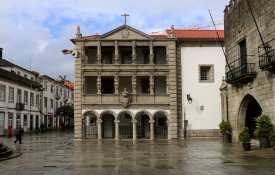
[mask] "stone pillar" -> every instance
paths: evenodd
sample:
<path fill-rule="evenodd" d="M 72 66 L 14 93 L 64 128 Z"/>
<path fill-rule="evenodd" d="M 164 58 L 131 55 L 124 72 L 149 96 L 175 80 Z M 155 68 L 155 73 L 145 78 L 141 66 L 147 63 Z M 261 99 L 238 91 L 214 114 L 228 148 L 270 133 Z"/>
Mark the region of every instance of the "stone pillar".
<path fill-rule="evenodd" d="M 151 40 L 149 48 L 150 50 L 149 58 L 150 60 L 150 64 L 154 64 L 154 58 L 153 47 L 153 43 Z"/>
<path fill-rule="evenodd" d="M 166 94 L 169 94 L 169 90 L 170 88 L 169 83 L 170 85 L 169 80 L 169 76 L 167 76 L 166 79 Z"/>
<path fill-rule="evenodd" d="M 169 48 L 170 47 L 166 46 L 166 62 L 168 65 L 169 61 Z"/>
<path fill-rule="evenodd" d="M 115 41 L 115 64 L 119 64 L 119 48 L 118 41 Z"/>
<path fill-rule="evenodd" d="M 101 76 L 97 76 L 97 94 L 101 94 Z"/>
<path fill-rule="evenodd" d="M 119 77 L 116 75 L 114 78 L 114 82 L 115 94 L 118 94 L 119 82 Z"/>
<path fill-rule="evenodd" d="M 228 111 L 227 106 L 228 105 L 227 102 L 228 104 L 227 99 L 227 83 L 225 81 L 224 77 L 223 77 L 221 86 L 220 87 L 221 104 L 222 114 L 222 119 L 227 121 L 228 119 L 228 115 L 227 117 L 228 112 L 227 109 Z"/>
<path fill-rule="evenodd" d="M 119 122 L 121 121 L 118 120 L 113 121 L 115 122 L 115 140 L 118 140 L 119 138 Z"/>
<path fill-rule="evenodd" d="M 136 77 L 134 74 L 132 77 L 132 94 L 136 94 Z"/>
<path fill-rule="evenodd" d="M 133 126 L 133 140 L 136 140 L 137 136 L 136 131 L 136 126 L 137 120 L 133 119 L 135 120 L 132 120 Z"/>
<path fill-rule="evenodd" d="M 102 58 L 101 49 L 101 43 L 102 42 L 98 41 L 97 48 L 97 63 L 100 64 L 101 64 L 101 56 Z"/>
<path fill-rule="evenodd" d="M 150 76 L 150 94 L 152 94 L 153 96 L 154 92 L 154 76 Z"/>
<path fill-rule="evenodd" d="M 150 140 L 154 140 L 155 135 L 154 134 L 154 126 L 155 120 L 151 120 L 149 121 L 150 125 Z"/>
<path fill-rule="evenodd" d="M 102 139 L 102 122 L 104 122 L 100 119 L 97 120 L 98 128 L 98 139 Z"/>
<path fill-rule="evenodd" d="M 136 64 L 136 43 L 134 40 L 132 43 L 132 64 Z"/>

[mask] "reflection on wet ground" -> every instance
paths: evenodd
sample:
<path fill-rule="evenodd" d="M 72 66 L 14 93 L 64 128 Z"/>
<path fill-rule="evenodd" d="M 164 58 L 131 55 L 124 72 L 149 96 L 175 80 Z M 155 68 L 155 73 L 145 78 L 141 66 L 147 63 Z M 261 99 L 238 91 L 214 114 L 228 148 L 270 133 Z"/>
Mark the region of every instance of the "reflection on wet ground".
<path fill-rule="evenodd" d="M 244 152 L 240 144 L 224 144 L 220 138 L 195 138 L 184 140 L 157 140 L 153 141 L 147 140 L 139 140 L 135 141 L 129 140 L 121 140 L 117 141 L 113 140 L 74 140 L 72 132 L 52 132 L 40 134 L 28 134 L 24 135 L 22 146 L 13 144 L 14 138 L 0 137 L 0 141 L 23 153 L 22 155 L 16 158 L 0 162 L 0 175 L 18 175 L 43 174 L 58 175 L 91 174 L 110 175 L 114 174 L 155 175 L 166 175 L 170 174 L 175 175 L 185 175 L 194 174 L 210 175 L 220 174 L 218 175 L 229 174 L 235 175 L 242 174 L 274 174 L 275 170 L 275 159 L 263 157 L 260 152 Z M 275 154 L 272 152 L 263 154 Z"/>

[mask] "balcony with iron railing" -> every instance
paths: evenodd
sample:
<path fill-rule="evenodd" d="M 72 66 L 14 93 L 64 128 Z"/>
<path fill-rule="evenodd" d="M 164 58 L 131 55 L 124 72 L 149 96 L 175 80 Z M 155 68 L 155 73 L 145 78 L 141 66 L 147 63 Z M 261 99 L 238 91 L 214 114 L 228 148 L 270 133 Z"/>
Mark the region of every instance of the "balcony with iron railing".
<path fill-rule="evenodd" d="M 264 43 L 266 44 L 259 47 L 258 46 L 259 60 L 259 68 L 264 71 L 269 71 L 273 73 L 275 73 L 275 38 L 274 38 L 268 42 Z"/>
<path fill-rule="evenodd" d="M 243 62 L 244 59 L 240 58 L 232 62 L 226 66 L 226 82 L 230 84 L 235 85 L 244 84 L 253 81 L 253 80 L 256 76 L 255 67 L 255 63 L 253 63 Z"/>

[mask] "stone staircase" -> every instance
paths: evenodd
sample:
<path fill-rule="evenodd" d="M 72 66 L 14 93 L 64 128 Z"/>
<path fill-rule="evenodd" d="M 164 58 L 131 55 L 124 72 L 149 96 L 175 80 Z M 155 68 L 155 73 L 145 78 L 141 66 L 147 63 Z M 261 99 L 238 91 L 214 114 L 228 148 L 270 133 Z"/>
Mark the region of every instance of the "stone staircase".
<path fill-rule="evenodd" d="M 21 153 L 15 152 L 10 148 L 6 145 L 2 143 L 0 143 L 0 161 L 3 160 L 5 160 L 13 158 L 18 156 L 22 154 Z"/>

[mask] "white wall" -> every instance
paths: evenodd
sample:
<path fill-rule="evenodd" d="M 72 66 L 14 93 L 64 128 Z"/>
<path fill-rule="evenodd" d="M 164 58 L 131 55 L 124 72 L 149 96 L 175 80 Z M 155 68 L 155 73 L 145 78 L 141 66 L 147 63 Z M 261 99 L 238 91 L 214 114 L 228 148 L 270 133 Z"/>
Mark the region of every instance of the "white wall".
<path fill-rule="evenodd" d="M 221 48 L 217 46 L 218 47 L 181 47 L 182 63 L 182 74 L 183 79 L 182 83 L 183 91 L 183 108 L 185 112 L 185 117 L 188 121 L 188 130 L 199 129 L 218 129 L 221 121 L 221 103 L 219 87 L 220 87 L 222 79 L 225 73 L 225 59 Z M 199 83 L 199 64 L 214 64 L 214 83 Z M 187 99 L 187 94 L 190 94 L 193 100 L 192 104 L 188 104 Z M 200 106 L 204 106 L 204 110 L 200 110 Z"/>

